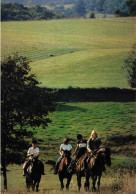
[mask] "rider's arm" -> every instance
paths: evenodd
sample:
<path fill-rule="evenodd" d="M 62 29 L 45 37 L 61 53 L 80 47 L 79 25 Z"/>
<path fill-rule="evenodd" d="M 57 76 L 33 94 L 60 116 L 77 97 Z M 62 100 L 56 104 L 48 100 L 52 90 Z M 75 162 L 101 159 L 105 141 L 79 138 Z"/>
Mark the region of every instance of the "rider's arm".
<path fill-rule="evenodd" d="M 33 153 L 27 153 L 27 157 L 29 157 L 33 155 Z"/>
<path fill-rule="evenodd" d="M 88 152 L 91 152 L 92 150 L 91 151 L 89 143 L 90 141 L 90 137 L 87 142 L 87 148 Z"/>
<path fill-rule="evenodd" d="M 79 144 L 77 144 L 76 148 L 73 154 L 73 156 L 76 155 L 77 152 L 79 148 Z"/>
<path fill-rule="evenodd" d="M 61 146 L 60 147 L 60 152 L 59 152 L 62 157 L 63 154 L 63 150 Z"/>

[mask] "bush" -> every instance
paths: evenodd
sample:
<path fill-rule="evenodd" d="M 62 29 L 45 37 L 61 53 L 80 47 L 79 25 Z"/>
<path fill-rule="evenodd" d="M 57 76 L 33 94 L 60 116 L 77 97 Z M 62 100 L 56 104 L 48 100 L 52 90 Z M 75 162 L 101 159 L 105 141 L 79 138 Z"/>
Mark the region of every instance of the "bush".
<path fill-rule="evenodd" d="M 89 14 L 89 18 L 93 18 L 91 19 L 95 18 L 95 14 L 96 13 L 92 12 Z"/>

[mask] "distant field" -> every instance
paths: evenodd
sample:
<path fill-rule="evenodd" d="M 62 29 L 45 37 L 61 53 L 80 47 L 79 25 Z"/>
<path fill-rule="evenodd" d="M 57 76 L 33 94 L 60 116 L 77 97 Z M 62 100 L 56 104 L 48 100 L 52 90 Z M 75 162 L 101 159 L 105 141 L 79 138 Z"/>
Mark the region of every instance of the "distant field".
<path fill-rule="evenodd" d="M 32 72 L 36 74 L 38 79 L 41 83 L 41 86 L 60 88 L 67 88 L 68 86 L 79 87 L 112 87 L 129 88 L 125 75 L 122 71 L 121 67 L 135 39 L 135 18 L 106 18 L 104 19 L 97 19 L 93 20 L 85 19 L 77 19 L 42 21 L 12 22 L 2 22 L 2 58 L 6 55 L 17 51 L 22 55 L 29 57 L 31 61 Z"/>

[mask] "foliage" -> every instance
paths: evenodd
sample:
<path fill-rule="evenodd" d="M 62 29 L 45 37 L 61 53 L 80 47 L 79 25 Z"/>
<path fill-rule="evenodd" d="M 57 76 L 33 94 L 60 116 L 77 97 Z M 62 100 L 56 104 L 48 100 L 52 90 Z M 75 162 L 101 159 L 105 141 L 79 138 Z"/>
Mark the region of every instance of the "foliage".
<path fill-rule="evenodd" d="M 121 17 L 132 16 L 136 16 L 136 0 L 127 0 L 126 2 L 127 10 L 120 11 L 122 10 L 119 9 L 115 10 L 114 14 L 117 16 Z"/>
<path fill-rule="evenodd" d="M 73 0 L 69 1 L 65 0 L 43 1 L 23 1 L 19 0 L 13 1 L 15 0 L 9 1 L 4 1 L 4 0 L 1 2 L 10 2 L 8 3 L 2 3 L 1 16 L 2 14 L 2 21 L 15 20 L 34 20 L 47 19 L 58 18 L 58 14 L 59 14 L 59 18 L 69 17 L 67 18 L 76 17 L 83 17 L 87 14 L 85 13 L 95 12 L 109 14 L 113 14 L 114 12 L 116 16 L 126 16 L 130 15 L 134 16 L 136 13 L 136 1 L 134 0 L 127 0 L 129 1 L 123 0 L 114 0 L 116 1 L 108 0 Z M 52 10 L 47 9 L 44 5 L 50 6 Z M 69 5 L 70 4 L 73 6 L 71 7 L 66 8 L 65 5 Z M 22 3 L 21 5 L 17 3 Z M 27 6 L 25 6 L 24 8 L 23 4 Z"/>
<path fill-rule="evenodd" d="M 41 5 L 37 5 L 34 7 L 28 7 L 30 8 L 25 7 L 21 4 L 14 3 L 13 5 L 12 3 L 4 4 L 2 2 L 1 9 L 1 20 L 4 21 L 14 20 L 18 21 L 23 20 L 36 20 L 45 19 L 49 19 L 53 18 L 54 14 L 53 12 L 44 7 L 39 6 Z"/>
<path fill-rule="evenodd" d="M 74 7 L 74 10 L 77 15 L 81 17 L 85 16 L 86 12 L 86 6 L 85 8 L 86 5 L 84 0 L 77 0 L 77 1 Z"/>
<path fill-rule="evenodd" d="M 92 12 L 89 14 L 89 18 L 95 18 L 95 14 L 96 13 Z"/>
<path fill-rule="evenodd" d="M 125 68 L 127 72 L 127 76 L 129 85 L 133 88 L 136 88 L 136 43 L 134 43 L 134 45 L 132 47 L 131 53 L 130 51 L 128 58 L 125 60 L 125 65 L 122 67 Z"/>
<path fill-rule="evenodd" d="M 127 0 L 126 3 L 127 6 L 130 14 L 132 16 L 136 16 L 136 0 Z"/>
<path fill-rule="evenodd" d="M 20 56 L 16 53 L 13 57 L 9 56 L 2 61 L 1 67 L 2 97 L 1 95 L 2 123 L 2 130 L 1 134 L 2 140 L 2 161 L 3 173 L 6 177 L 6 167 L 11 163 L 21 164 L 24 159 L 24 149 L 26 149 L 27 143 L 27 138 L 33 137 L 33 131 L 28 130 L 28 126 L 33 128 L 37 127 L 42 126 L 42 128 L 46 128 L 51 121 L 47 116 L 49 112 L 53 111 L 53 107 L 52 98 L 51 94 L 48 92 L 43 90 L 37 86 L 38 82 L 35 78 L 36 75 L 30 74 L 29 60 L 25 57 Z"/>

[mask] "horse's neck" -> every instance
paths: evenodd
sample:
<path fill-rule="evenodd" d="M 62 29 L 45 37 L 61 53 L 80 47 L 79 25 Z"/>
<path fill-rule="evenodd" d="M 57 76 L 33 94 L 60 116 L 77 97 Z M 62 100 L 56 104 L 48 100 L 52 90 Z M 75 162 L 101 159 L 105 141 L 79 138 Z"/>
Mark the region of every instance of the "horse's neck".
<path fill-rule="evenodd" d="M 28 168 L 28 172 L 30 172 L 31 174 L 33 167 L 33 162 L 31 162 Z"/>

